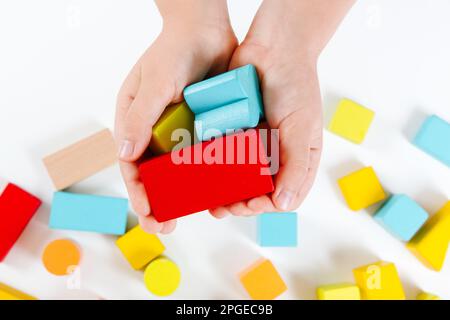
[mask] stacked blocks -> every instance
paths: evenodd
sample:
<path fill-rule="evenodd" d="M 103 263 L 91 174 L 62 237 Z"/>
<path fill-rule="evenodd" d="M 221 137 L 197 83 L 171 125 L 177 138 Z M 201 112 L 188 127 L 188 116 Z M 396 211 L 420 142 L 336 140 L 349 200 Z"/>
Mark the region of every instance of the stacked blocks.
<path fill-rule="evenodd" d="M 30 194 L 13 184 L 9 183 L 4 186 L 0 192 L 0 262 L 3 261 L 6 256 L 18 239 L 33 216 L 41 205 L 41 201 L 34 196 Z"/>
<path fill-rule="evenodd" d="M 416 135 L 413 142 L 417 147 L 440 161 L 450 167 L 450 124 L 441 118 L 435 115 L 432 115 L 427 118 Z"/>
<path fill-rule="evenodd" d="M 450 240 L 450 202 L 449 200 L 440 211 L 430 218 L 427 222 L 411 240 L 406 246 L 428 267 L 436 271 L 440 271 L 444 263 Z"/>
<path fill-rule="evenodd" d="M 74 268 L 78 267 L 81 258 L 81 254 L 79 249 L 77 245 L 71 241 L 66 239 L 60 239 L 52 242 L 46 247 L 43 253 L 42 258 L 43 263 L 48 272 L 58 276 L 62 276 L 70 274 L 74 271 Z"/>
<path fill-rule="evenodd" d="M 339 104 L 335 113 L 329 125 L 328 129 L 332 132 L 355 143 L 359 144 L 363 142 L 367 132 L 374 117 L 374 112 L 355 102 L 349 99 L 342 99 Z"/>
<path fill-rule="evenodd" d="M 225 134 L 227 130 L 234 129 L 250 128 L 255 127 L 263 116 L 263 105 L 259 85 L 259 79 L 254 65 L 247 65 L 189 86 L 184 89 L 184 97 L 188 105 L 195 114 L 195 131 L 199 139 L 203 141 L 208 140 L 214 136 Z"/>
<path fill-rule="evenodd" d="M 408 196 L 400 194 L 401 195 L 394 195 L 378 210 L 374 216 L 375 219 L 389 231 L 399 239 L 405 241 L 409 241 L 418 231 L 428 218 L 427 212 Z"/>
<path fill-rule="evenodd" d="M 184 102 L 167 107 L 152 129 L 152 135 L 149 148 L 153 153 L 155 155 L 160 155 L 192 144 L 194 136 L 194 115 L 185 102 Z M 172 139 L 172 135 L 176 129 L 184 129 L 189 135 L 190 139 L 179 142 Z"/>
<path fill-rule="evenodd" d="M 0 283 L 0 300 L 37 300 L 36 298 L 8 286 L 6 284 Z"/>
<path fill-rule="evenodd" d="M 287 288 L 284 282 L 271 262 L 266 259 L 260 259 L 250 266 L 240 274 L 240 280 L 246 290 L 252 299 L 259 300 L 273 300 L 287 290 Z"/>
<path fill-rule="evenodd" d="M 117 240 L 116 243 L 119 248 L 132 267 L 136 270 L 140 270 L 151 261 L 162 254 L 165 249 L 165 247 L 156 235 L 146 233 L 142 228 L 138 225 Z"/>
<path fill-rule="evenodd" d="M 49 224 L 51 228 L 82 231 L 87 231 L 107 234 L 120 235 L 125 234 L 127 219 L 128 203 L 127 199 L 100 196 L 90 195 L 76 194 L 65 192 L 56 192 L 54 195 Z"/>
<path fill-rule="evenodd" d="M 338 284 L 322 286 L 317 289 L 317 298 L 320 300 L 361 300 L 360 289 L 356 285 L 344 283 L 345 284 Z"/>
<path fill-rule="evenodd" d="M 339 186 L 350 209 L 355 211 L 363 209 L 385 199 L 386 195 L 372 167 L 366 167 L 342 178 L 338 180 Z"/>
<path fill-rule="evenodd" d="M 152 293 L 158 296 L 167 296 L 171 294 L 178 288 L 181 278 L 181 274 L 179 269 L 175 263 L 164 257 L 160 257 L 152 261 L 147 267 L 144 274 L 144 279 L 147 289 Z"/>
<path fill-rule="evenodd" d="M 261 247 L 293 247 L 297 246 L 297 214 L 294 212 L 290 213 L 266 213 L 258 215 L 257 219 L 258 229 L 258 241 Z"/>
<path fill-rule="evenodd" d="M 257 130 L 250 130 L 238 134 L 221 137 L 209 142 L 194 145 L 150 160 L 140 165 L 139 170 L 141 180 L 145 186 L 154 217 L 159 223 L 204 210 L 221 206 L 266 194 L 272 192 L 274 188 L 271 176 L 267 174 L 268 170 L 268 164 L 263 143 Z"/>
<path fill-rule="evenodd" d="M 366 300 L 404 300 L 405 296 L 402 284 L 398 275 L 397 269 L 393 263 L 381 261 L 370 265 L 363 266 L 353 270 L 354 275 L 357 286 L 361 289 L 361 297 Z"/>
<path fill-rule="evenodd" d="M 425 292 L 421 292 L 423 293 L 418 294 L 416 298 L 416 300 L 440 300 L 440 297 L 436 295 L 429 293 Z"/>

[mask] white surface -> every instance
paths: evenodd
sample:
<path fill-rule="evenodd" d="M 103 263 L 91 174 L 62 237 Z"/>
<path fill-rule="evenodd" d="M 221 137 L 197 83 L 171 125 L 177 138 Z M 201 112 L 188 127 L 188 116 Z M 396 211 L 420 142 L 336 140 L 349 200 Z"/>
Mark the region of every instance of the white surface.
<path fill-rule="evenodd" d="M 383 184 L 389 191 L 406 193 L 414 198 L 432 214 L 450 198 L 450 169 L 412 146 L 408 139 L 427 114 L 435 113 L 450 121 L 450 45 L 448 41 L 450 2 L 445 0 L 365 0 L 355 6 L 322 56 L 320 63 L 320 73 L 326 119 L 340 96 L 350 97 L 376 111 L 376 118 L 363 145 L 357 146 L 326 131 L 322 165 L 312 192 L 299 211 L 299 247 L 294 249 L 264 249 L 255 244 L 255 219 L 230 218 L 220 221 L 201 213 L 181 220 L 175 234 L 161 237 L 167 248 L 166 255 L 177 262 L 182 271 L 182 285 L 172 298 L 247 298 L 235 274 L 262 255 L 272 259 L 290 288 L 281 298 L 314 298 L 316 285 L 352 280 L 352 268 L 381 259 L 396 262 L 409 298 L 414 298 L 421 288 L 450 299 L 450 261 L 439 274 L 428 270 L 365 212 L 355 213 L 347 210 L 336 184 L 337 178 L 364 165 L 373 165 Z M 45 155 L 95 131 L 102 126 L 112 127 L 116 92 L 130 67 L 160 31 L 161 21 L 151 0 L 119 1 L 18 0 L 0 2 L 0 174 L 40 197 L 45 203 L 0 268 L 0 280 L 40 298 L 118 298 L 153 299 L 143 286 L 142 273 L 132 270 L 116 248 L 112 237 L 86 233 L 51 231 L 47 226 L 52 195 L 52 186 L 40 159 Z M 47 242 L 60 237 L 70 237 L 82 245 L 84 254 L 80 280 L 82 290 L 67 290 L 66 278 L 54 277 L 46 272 L 40 262 L 40 255 Z M 76 192 L 126 196 L 125 189 L 115 166 L 72 188 Z M 232 0 L 230 4 L 233 23 L 239 38 L 243 37 L 259 2 Z"/>

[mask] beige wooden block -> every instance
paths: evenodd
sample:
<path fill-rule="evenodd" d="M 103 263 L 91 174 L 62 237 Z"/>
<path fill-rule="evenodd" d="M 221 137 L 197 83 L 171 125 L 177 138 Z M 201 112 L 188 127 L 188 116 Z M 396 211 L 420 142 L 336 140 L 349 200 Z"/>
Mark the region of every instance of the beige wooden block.
<path fill-rule="evenodd" d="M 110 130 L 105 129 L 44 158 L 43 161 L 56 189 L 61 190 L 66 188 L 114 164 L 117 160 L 117 151 L 113 136 Z"/>

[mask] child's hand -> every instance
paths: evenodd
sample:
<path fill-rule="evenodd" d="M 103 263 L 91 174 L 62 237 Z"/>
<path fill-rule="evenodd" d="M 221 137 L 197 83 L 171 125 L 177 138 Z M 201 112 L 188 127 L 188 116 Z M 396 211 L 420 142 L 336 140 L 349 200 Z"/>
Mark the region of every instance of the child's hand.
<path fill-rule="evenodd" d="M 152 127 L 166 107 L 172 103 L 181 101 L 183 90 L 188 84 L 202 80 L 207 74 L 216 74 L 226 71 L 233 52 L 237 45 L 236 39 L 229 24 L 225 1 L 194 0 L 191 5 L 185 0 L 178 0 L 170 2 L 158 1 L 159 8 L 164 18 L 164 25 L 163 30 L 157 39 L 137 62 L 124 82 L 118 95 L 117 102 L 115 133 L 119 149 L 120 167 L 129 195 L 133 207 L 139 216 L 139 221 L 144 230 L 151 233 L 170 233 L 175 227 L 176 221 L 159 223 L 150 215 L 151 211 L 143 184 L 140 181 L 136 162 L 146 150 L 149 144 L 152 132 Z M 194 10 L 190 17 L 189 10 Z"/>

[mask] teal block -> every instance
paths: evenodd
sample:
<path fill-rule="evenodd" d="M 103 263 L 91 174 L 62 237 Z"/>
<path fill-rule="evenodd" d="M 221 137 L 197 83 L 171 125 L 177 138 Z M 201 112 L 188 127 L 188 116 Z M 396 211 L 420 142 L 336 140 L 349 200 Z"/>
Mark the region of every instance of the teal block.
<path fill-rule="evenodd" d="M 398 195 L 394 195 L 375 213 L 374 218 L 390 232 L 398 238 L 404 241 L 408 241 L 413 237 L 426 221 L 428 219 L 428 215 L 426 211 L 412 199 L 405 195 L 400 194 Z"/>
<path fill-rule="evenodd" d="M 450 167 L 450 124 L 441 118 L 435 115 L 432 115 L 427 118 L 414 138 L 413 143 L 419 148 L 433 157 Z"/>
<path fill-rule="evenodd" d="M 218 135 L 227 133 L 227 130 L 233 130 L 256 127 L 263 115 L 263 106 L 258 77 L 255 67 L 252 65 L 247 65 L 191 85 L 184 89 L 184 97 L 188 105 L 195 115 L 196 125 L 196 135 L 203 141 Z"/>
<path fill-rule="evenodd" d="M 90 195 L 77 194 L 65 192 L 56 192 L 53 199 L 49 224 L 50 228 L 94 232 L 105 234 L 121 235 L 125 233 L 127 221 L 128 203 L 127 199 Z"/>
<path fill-rule="evenodd" d="M 297 230 L 297 213 L 293 212 L 288 213 L 282 212 L 284 213 L 265 213 L 261 214 L 257 217 L 258 235 L 258 242 L 261 247 L 293 247 L 297 246 L 297 239 L 298 235 Z"/>

